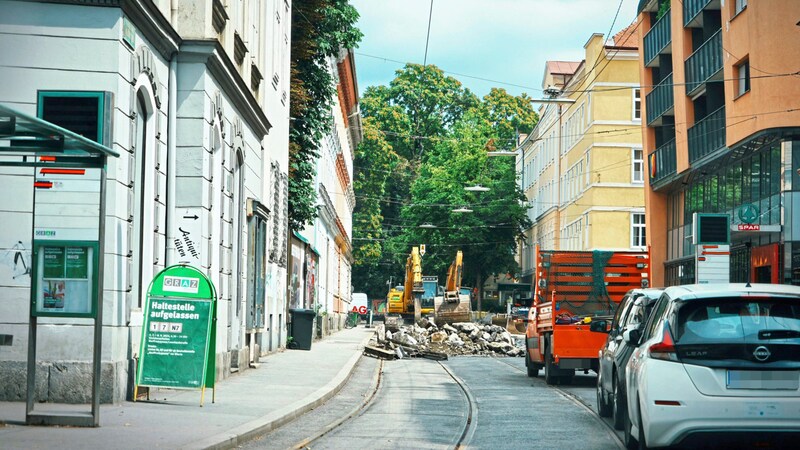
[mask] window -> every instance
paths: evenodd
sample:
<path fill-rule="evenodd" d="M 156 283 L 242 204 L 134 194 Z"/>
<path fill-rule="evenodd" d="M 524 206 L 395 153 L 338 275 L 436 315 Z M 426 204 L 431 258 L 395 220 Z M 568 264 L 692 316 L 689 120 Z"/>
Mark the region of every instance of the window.
<path fill-rule="evenodd" d="M 633 149 L 632 164 L 632 183 L 644 183 L 644 178 L 643 149 Z"/>
<path fill-rule="evenodd" d="M 637 88 L 633 90 L 633 120 L 641 120 L 641 89 Z"/>
<path fill-rule="evenodd" d="M 644 213 L 633 213 L 632 216 L 632 227 L 631 231 L 632 237 L 632 247 L 646 247 L 646 238 L 645 217 Z"/>
<path fill-rule="evenodd" d="M 105 95 L 101 92 L 74 92 L 38 91 L 38 117 L 94 141 L 102 144 L 104 139 L 103 120 L 105 113 L 104 105 Z"/>
<path fill-rule="evenodd" d="M 750 76 L 749 61 L 745 61 L 734 67 L 736 71 L 737 85 L 737 97 L 742 95 L 746 93 L 750 90 Z"/>
<path fill-rule="evenodd" d="M 747 0 L 735 0 L 735 13 L 734 15 L 738 14 L 747 7 Z"/>

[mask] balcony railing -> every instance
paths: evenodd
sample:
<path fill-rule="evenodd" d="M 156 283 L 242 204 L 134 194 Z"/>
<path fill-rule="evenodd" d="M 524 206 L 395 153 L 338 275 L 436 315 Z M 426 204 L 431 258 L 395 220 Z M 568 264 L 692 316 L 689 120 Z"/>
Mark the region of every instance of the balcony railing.
<path fill-rule="evenodd" d="M 674 104 L 673 83 L 673 74 L 670 74 L 657 85 L 653 89 L 646 97 L 646 109 L 647 125 L 651 124 L 666 112 L 673 108 Z"/>
<path fill-rule="evenodd" d="M 725 108 L 722 107 L 707 116 L 688 129 L 689 162 L 691 164 L 725 147 L 725 135 L 726 127 Z"/>
<path fill-rule="evenodd" d="M 704 43 L 686 60 L 685 64 L 687 84 L 686 89 L 687 95 L 691 95 L 711 78 L 722 70 L 722 38 L 720 29 Z"/>
<path fill-rule="evenodd" d="M 671 42 L 671 10 L 668 10 L 652 27 L 644 37 L 644 60 L 646 66 L 650 66 L 650 64 Z"/>
<path fill-rule="evenodd" d="M 689 25 L 692 21 L 712 0 L 683 0 L 683 6 L 684 26 Z"/>
<path fill-rule="evenodd" d="M 674 139 L 661 146 L 649 155 L 648 165 L 649 163 L 650 184 L 656 183 L 668 176 L 676 173 L 676 147 Z"/>

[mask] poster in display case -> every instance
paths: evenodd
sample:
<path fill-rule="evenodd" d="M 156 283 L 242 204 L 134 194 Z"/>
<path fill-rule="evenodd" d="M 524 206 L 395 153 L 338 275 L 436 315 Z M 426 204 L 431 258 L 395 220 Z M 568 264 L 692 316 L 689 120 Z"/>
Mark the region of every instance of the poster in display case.
<path fill-rule="evenodd" d="M 96 275 L 98 264 L 98 243 L 89 241 L 47 241 L 34 241 L 34 265 L 33 313 L 36 316 L 85 317 L 95 317 L 97 300 L 96 283 Z"/>

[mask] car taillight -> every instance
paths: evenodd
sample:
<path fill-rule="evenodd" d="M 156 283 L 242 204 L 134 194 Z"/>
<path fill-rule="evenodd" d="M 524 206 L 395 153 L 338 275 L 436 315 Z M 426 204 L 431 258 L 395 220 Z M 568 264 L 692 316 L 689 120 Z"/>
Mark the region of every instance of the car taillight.
<path fill-rule="evenodd" d="M 663 329 L 661 342 L 653 344 L 649 347 L 649 354 L 651 358 L 677 362 L 679 361 L 673 339 L 667 322 L 665 322 Z"/>

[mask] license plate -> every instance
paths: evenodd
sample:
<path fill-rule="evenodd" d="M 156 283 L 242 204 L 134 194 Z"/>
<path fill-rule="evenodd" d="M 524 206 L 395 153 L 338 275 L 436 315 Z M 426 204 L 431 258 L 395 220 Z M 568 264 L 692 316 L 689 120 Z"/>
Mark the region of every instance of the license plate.
<path fill-rule="evenodd" d="M 755 370 L 727 370 L 727 389 L 753 389 L 776 390 L 797 390 L 800 385 L 800 371 L 795 370 L 785 371 Z"/>

